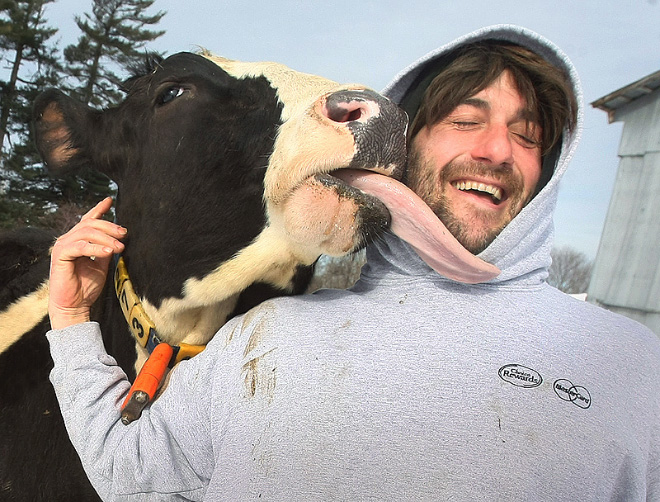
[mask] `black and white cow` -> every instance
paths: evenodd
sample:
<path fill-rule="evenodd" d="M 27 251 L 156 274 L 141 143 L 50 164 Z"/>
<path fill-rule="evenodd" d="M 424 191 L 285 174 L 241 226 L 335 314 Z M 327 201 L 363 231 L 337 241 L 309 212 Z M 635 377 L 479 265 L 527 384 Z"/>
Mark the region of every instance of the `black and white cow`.
<path fill-rule="evenodd" d="M 203 54 L 179 53 L 159 62 L 127 82 L 127 97 L 117 108 L 95 111 L 55 90 L 46 91 L 35 103 L 35 132 L 39 149 L 49 169 L 57 174 L 92 165 L 117 183 L 116 220 L 130 230 L 123 257 L 134 288 L 161 338 L 171 344 L 205 344 L 227 319 L 274 295 L 303 292 L 310 278 L 312 266 L 320 254 L 341 255 L 361 248 L 388 227 L 391 217 L 382 202 L 332 176 L 338 168 L 368 169 L 399 178 L 404 165 L 406 117 L 392 103 L 362 86 L 343 86 L 319 77 L 298 73 L 276 63 L 243 63 Z M 37 263 L 39 271 L 4 270 L 7 282 L 17 286 L 4 294 L 0 322 L 0 500 L 92 500 L 97 499 L 69 442 L 48 377 L 52 365 L 46 340 L 47 282 L 42 283 L 48 268 L 45 250 L 53 241 L 52 236 L 7 237 L 0 247 L 13 243 L 12 255 L 3 257 L 21 264 Z M 95 314 L 102 327 L 107 348 L 132 378 L 148 354 L 130 335 L 110 277 Z"/>

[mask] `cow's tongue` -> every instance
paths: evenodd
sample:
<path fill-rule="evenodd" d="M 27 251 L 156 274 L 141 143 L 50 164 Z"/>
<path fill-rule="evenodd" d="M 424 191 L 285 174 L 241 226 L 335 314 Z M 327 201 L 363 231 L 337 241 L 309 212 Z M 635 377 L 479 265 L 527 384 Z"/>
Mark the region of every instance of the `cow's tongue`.
<path fill-rule="evenodd" d="M 392 232 L 410 244 L 424 261 L 438 273 L 453 280 L 466 283 L 478 283 L 487 281 L 497 276 L 501 272 L 498 268 L 478 258 L 463 247 L 446 228 L 429 207 L 411 190 L 401 183 L 391 178 L 368 171 L 345 169 L 331 173 L 336 177 L 350 185 L 380 199 L 389 210 L 392 218 L 391 227 Z"/>

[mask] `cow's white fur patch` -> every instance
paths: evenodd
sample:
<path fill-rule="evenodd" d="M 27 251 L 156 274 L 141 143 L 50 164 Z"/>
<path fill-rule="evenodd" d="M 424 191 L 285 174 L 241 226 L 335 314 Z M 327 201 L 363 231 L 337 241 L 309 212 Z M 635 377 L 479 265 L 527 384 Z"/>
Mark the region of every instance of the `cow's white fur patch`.
<path fill-rule="evenodd" d="M 293 116 L 297 116 L 305 112 L 308 107 L 322 95 L 342 89 L 365 89 L 365 86 L 353 85 L 341 85 L 336 82 L 322 77 L 293 70 L 280 63 L 270 62 L 248 62 L 232 60 L 214 55 L 204 51 L 203 55 L 221 67 L 229 74 L 237 78 L 255 77 L 264 76 L 277 91 L 278 97 L 283 106 L 282 120 L 287 121 Z"/>
<path fill-rule="evenodd" d="M 8 348 L 26 333 L 38 325 L 47 314 L 48 308 L 48 281 L 45 281 L 36 291 L 19 299 L 0 314 L 0 353 L 4 352 Z"/>
<path fill-rule="evenodd" d="M 292 190 L 310 176 L 331 171 L 348 165 L 356 153 L 356 145 L 351 131 L 343 124 L 333 122 L 323 115 L 322 111 L 327 95 L 344 90 L 366 90 L 365 86 L 355 84 L 341 85 L 331 80 L 314 75 L 298 72 L 278 63 L 270 62 L 249 62 L 235 61 L 205 53 L 205 56 L 236 78 L 265 77 L 276 91 L 279 100 L 283 107 L 281 118 L 283 123 L 279 128 L 276 140 L 264 182 L 266 207 L 268 217 L 285 200 Z"/>
<path fill-rule="evenodd" d="M 158 327 L 159 335 L 165 340 L 172 343 L 206 344 L 214 334 L 217 328 L 225 322 L 235 306 L 240 292 L 256 281 L 266 282 L 283 289 L 287 289 L 298 264 L 313 264 L 319 253 L 313 250 L 306 254 L 303 249 L 292 249 L 290 240 L 282 235 L 280 227 L 269 227 L 265 228 L 253 242 L 234 256 L 201 279 L 192 278 L 187 280 L 183 287 L 183 298 L 168 298 L 157 308 L 144 299 L 142 301 L 146 312 Z M 185 333 L 185 338 L 181 338 L 181 333 Z"/>

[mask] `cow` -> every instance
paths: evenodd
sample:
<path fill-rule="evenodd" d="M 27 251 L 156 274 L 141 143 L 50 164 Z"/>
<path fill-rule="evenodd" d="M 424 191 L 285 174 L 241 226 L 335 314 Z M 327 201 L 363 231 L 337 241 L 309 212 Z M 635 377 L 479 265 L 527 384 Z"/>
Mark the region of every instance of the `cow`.
<path fill-rule="evenodd" d="M 125 83 L 127 94 L 120 106 L 102 111 L 93 110 L 56 90 L 45 91 L 34 104 L 36 144 L 48 168 L 57 174 L 92 166 L 117 183 L 116 221 L 130 230 L 122 260 L 146 313 L 156 327 L 159 339 L 175 346 L 203 346 L 229 317 L 244 312 L 269 296 L 303 293 L 311 276 L 313 264 L 320 254 L 341 255 L 361 248 L 387 228 L 391 217 L 382 203 L 331 176 L 339 168 L 373 169 L 388 176 L 401 177 L 405 159 L 405 115 L 387 100 L 362 86 L 343 86 L 319 77 L 298 73 L 276 63 L 245 63 L 203 54 L 179 53 L 162 60 L 151 59 L 149 66 Z M 51 363 L 45 338 L 47 294 L 45 251 L 54 237 L 33 232 L 29 236 L 5 238 L 17 250 L 15 263 L 32 264 L 29 275 L 14 271 L 16 289 L 8 292 L 0 319 L 0 500 L 97 500 L 69 443 L 48 378 Z M 102 326 L 106 347 L 132 379 L 149 351 L 134 339 L 110 279 L 94 314 Z"/>
<path fill-rule="evenodd" d="M 125 82 L 126 97 L 117 107 L 96 111 L 54 89 L 44 92 L 34 103 L 34 128 L 37 146 L 49 170 L 58 175 L 91 166 L 111 178 L 116 184 L 115 220 L 129 230 L 125 249 L 92 313 L 101 326 L 106 348 L 132 380 L 148 356 L 151 341 L 140 339 L 152 325 L 158 340 L 174 346 L 185 359 L 201 349 L 228 319 L 273 296 L 304 293 L 316 261 L 321 254 L 338 256 L 354 252 L 376 239 L 390 227 L 394 205 L 369 193 L 363 172 L 382 180 L 400 180 L 405 163 L 406 115 L 382 96 L 360 85 L 341 85 L 320 77 L 299 73 L 277 63 L 245 63 L 204 53 L 177 53 L 165 59 L 152 59 L 145 69 Z M 21 263 L 36 263 L 41 273 L 7 273 L 15 292 L 5 295 L 0 316 L 0 500 L 98 500 L 68 439 L 48 376 L 52 363 L 44 334 L 48 329 L 45 249 L 54 242 L 52 235 L 33 235 L 12 248 Z M 129 283 L 132 295 L 122 303 L 117 296 Z M 19 240 L 15 238 L 0 242 L 0 250 Z M 144 319 L 137 319 L 133 313 L 137 304 Z M 373 183 L 383 190 L 383 181 Z"/>

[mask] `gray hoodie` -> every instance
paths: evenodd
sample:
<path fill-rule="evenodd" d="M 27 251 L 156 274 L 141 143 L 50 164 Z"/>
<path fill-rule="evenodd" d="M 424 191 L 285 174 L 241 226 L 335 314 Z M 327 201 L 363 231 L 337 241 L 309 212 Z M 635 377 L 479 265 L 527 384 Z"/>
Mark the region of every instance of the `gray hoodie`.
<path fill-rule="evenodd" d="M 129 386 L 122 372 L 104 351 L 97 325 L 91 322 L 48 334 L 55 366 L 51 376 L 72 440 L 96 489 L 108 500 L 457 500 L 631 501 L 660 500 L 660 342 L 649 330 L 634 322 L 568 296 L 546 284 L 553 230 L 552 218 L 560 180 L 574 147 L 575 138 L 566 136 L 551 180 L 480 256 L 501 268 L 502 275 L 486 284 L 463 285 L 442 277 L 429 268 L 407 244 L 390 235 L 368 249 L 368 262 L 358 283 L 349 291 L 324 290 L 308 296 L 270 300 L 224 326 L 202 354 L 175 367 L 167 391 L 128 428 L 119 423 L 119 406 Z M 578 88 L 574 72 L 565 56 L 538 35 L 516 27 L 495 27 L 481 31 L 432 53 L 402 72 L 385 91 L 398 102 L 425 62 L 461 43 L 485 38 L 510 40 L 529 47 L 568 70 Z"/>

